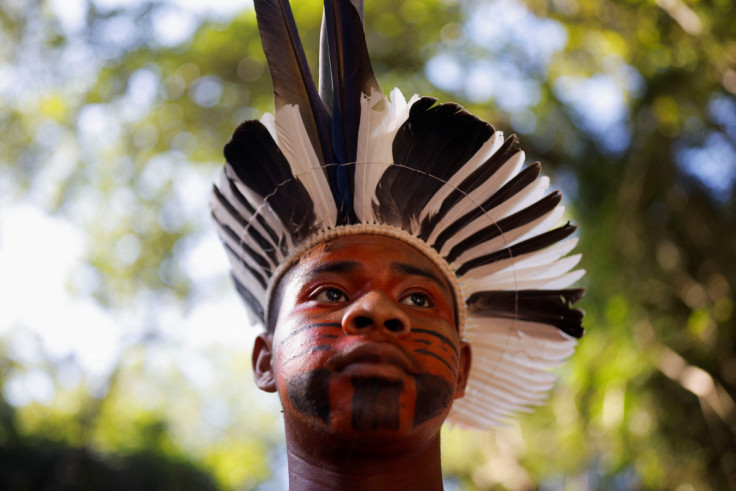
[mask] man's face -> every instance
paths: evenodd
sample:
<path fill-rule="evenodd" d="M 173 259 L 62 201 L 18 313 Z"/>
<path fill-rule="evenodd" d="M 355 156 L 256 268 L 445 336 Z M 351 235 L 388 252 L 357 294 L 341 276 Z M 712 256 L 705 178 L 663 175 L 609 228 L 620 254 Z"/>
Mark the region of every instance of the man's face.
<path fill-rule="evenodd" d="M 361 235 L 339 238 L 324 247 L 311 250 L 282 280 L 283 296 L 273 337 L 264 335 L 257 341 L 253 356 L 257 383 L 264 390 L 278 390 L 287 423 L 322 429 L 332 434 L 348 437 L 367 435 L 394 436 L 405 435 L 428 436 L 436 433 L 447 415 L 454 399 L 462 396 L 470 365 L 469 346 L 460 340 L 455 322 L 453 292 L 437 267 L 421 253 L 407 244 L 384 236 Z"/>

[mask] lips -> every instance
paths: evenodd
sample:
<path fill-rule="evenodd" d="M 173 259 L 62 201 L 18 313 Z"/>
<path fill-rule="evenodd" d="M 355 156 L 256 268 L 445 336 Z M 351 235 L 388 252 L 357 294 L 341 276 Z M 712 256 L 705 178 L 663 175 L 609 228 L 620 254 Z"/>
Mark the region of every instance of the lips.
<path fill-rule="evenodd" d="M 401 372 L 408 373 L 412 373 L 415 371 L 412 361 L 409 356 L 396 346 L 386 343 L 375 343 L 371 342 L 354 345 L 339 353 L 330 361 L 335 371 L 344 371 L 356 374 L 373 371 L 384 371 L 395 372 L 399 368 Z"/>

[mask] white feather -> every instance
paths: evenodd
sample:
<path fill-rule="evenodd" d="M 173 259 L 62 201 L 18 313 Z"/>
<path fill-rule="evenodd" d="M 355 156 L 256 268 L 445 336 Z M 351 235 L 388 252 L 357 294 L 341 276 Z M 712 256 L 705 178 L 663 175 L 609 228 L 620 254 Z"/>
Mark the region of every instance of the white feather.
<path fill-rule="evenodd" d="M 547 398 L 547 394 L 533 390 L 529 390 L 526 386 L 522 386 L 504 383 L 494 378 L 485 379 L 483 390 L 484 394 L 487 398 L 491 398 L 495 400 L 502 400 L 512 405 L 538 405 L 544 402 Z"/>
<path fill-rule="evenodd" d="M 278 144 L 278 139 L 275 121 L 274 115 L 271 113 L 265 113 L 261 116 L 260 121 L 269 132 L 274 141 Z"/>
<path fill-rule="evenodd" d="M 568 287 L 583 277 L 586 271 L 582 269 L 580 269 L 555 278 L 547 279 L 540 279 L 533 283 L 531 279 L 529 289 L 535 289 L 558 290 L 563 289 Z"/>
<path fill-rule="evenodd" d="M 473 393 L 473 399 L 475 403 L 473 406 L 466 406 L 466 412 L 480 417 L 488 417 L 484 414 L 489 411 L 494 419 L 507 418 L 519 412 L 524 412 L 528 413 L 532 411 L 531 408 L 521 404 L 515 404 L 489 397 L 485 390 L 481 389 Z M 470 380 L 467 387 L 470 388 Z"/>
<path fill-rule="evenodd" d="M 372 92 L 370 98 L 364 95 L 361 99 L 361 118 L 359 126 L 355 175 L 355 191 L 354 208 L 359 219 L 364 222 L 371 223 L 375 221 L 373 210 L 376 189 L 382 175 L 393 161 L 393 141 L 400 126 L 407 120 L 411 106 L 420 98 L 415 94 L 408 103 L 399 89 L 395 88 L 390 95 L 390 99 L 383 97 L 379 92 Z"/>
<path fill-rule="evenodd" d="M 375 148 L 381 145 L 381 139 L 375 137 L 376 133 L 382 133 L 385 129 L 385 123 L 388 118 L 389 102 L 380 92 L 372 91 L 370 97 L 362 93 L 361 98 L 361 110 L 356 157 L 356 164 L 354 178 L 354 209 L 359 220 L 366 222 L 373 222 L 372 203 L 375 189 L 389 162 L 378 162 L 371 160 L 372 156 L 371 150 L 381 152 Z"/>
<path fill-rule="evenodd" d="M 511 385 L 522 386 L 533 392 L 541 392 L 549 389 L 557 377 L 547 369 L 557 366 L 573 353 L 577 341 L 550 325 L 510 319 L 484 318 L 474 317 L 475 322 L 482 323 L 484 332 L 468 332 L 467 340 L 473 347 L 473 357 L 475 361 L 471 378 L 485 380 L 500 379 Z M 501 330 L 488 340 L 489 331 L 495 331 L 502 326 Z"/>
<path fill-rule="evenodd" d="M 301 181 L 313 201 L 315 213 L 324 228 L 334 227 L 337 217 L 337 209 L 324 171 L 321 166 L 302 121 L 298 106 L 294 105 L 284 105 L 276 112 L 275 121 L 279 146 L 289 162 L 294 176 Z"/>
<path fill-rule="evenodd" d="M 496 391 L 491 388 L 493 385 L 486 381 L 486 385 L 481 392 L 476 395 L 476 399 L 481 407 L 491 403 L 502 411 L 521 412 L 531 412 L 531 407 L 536 407 L 542 405 L 547 398 L 546 394 L 543 398 L 522 397 L 501 399 Z"/>
<path fill-rule="evenodd" d="M 498 344 L 499 340 L 498 336 L 489 336 L 489 339 L 478 340 L 472 345 L 476 350 L 481 349 L 490 351 L 496 350 L 509 360 L 520 358 L 527 359 L 533 362 L 545 364 L 551 362 L 558 362 L 566 359 L 574 352 L 575 342 L 571 343 L 567 340 L 559 342 L 518 332 L 504 340 L 506 344 Z M 548 330 L 558 330 L 556 327 L 547 325 Z"/>
<path fill-rule="evenodd" d="M 473 407 L 473 403 L 467 400 L 470 393 L 466 388 L 466 397 L 457 399 L 453 403 L 453 408 L 448 417 L 450 424 L 464 428 L 481 430 L 504 426 L 507 424 L 506 418 L 499 418 L 493 412 L 491 407 L 476 416 L 472 411 Z"/>
<path fill-rule="evenodd" d="M 468 331 L 468 340 L 473 339 L 479 339 L 491 330 L 497 331 L 522 332 L 527 335 L 537 338 L 544 338 L 556 343 L 566 343 L 573 347 L 577 343 L 577 339 L 566 334 L 562 331 L 546 323 L 505 318 L 492 318 L 481 316 L 469 316 L 469 324 L 473 325 L 473 332 Z"/>

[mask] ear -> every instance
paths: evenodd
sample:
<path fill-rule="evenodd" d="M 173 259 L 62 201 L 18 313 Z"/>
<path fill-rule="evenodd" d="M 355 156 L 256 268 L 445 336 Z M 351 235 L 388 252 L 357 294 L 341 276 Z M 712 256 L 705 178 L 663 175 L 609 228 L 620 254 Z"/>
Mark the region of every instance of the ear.
<path fill-rule="evenodd" d="M 252 356 L 252 361 L 254 377 L 256 385 L 262 390 L 268 392 L 276 392 L 276 383 L 272 365 L 273 352 L 272 351 L 272 335 L 264 332 L 258 335 L 254 344 Z"/>
<path fill-rule="evenodd" d="M 459 349 L 459 356 L 457 386 L 455 394 L 455 399 L 463 397 L 470 372 L 472 363 L 472 354 L 470 345 L 465 341 L 461 339 Z"/>

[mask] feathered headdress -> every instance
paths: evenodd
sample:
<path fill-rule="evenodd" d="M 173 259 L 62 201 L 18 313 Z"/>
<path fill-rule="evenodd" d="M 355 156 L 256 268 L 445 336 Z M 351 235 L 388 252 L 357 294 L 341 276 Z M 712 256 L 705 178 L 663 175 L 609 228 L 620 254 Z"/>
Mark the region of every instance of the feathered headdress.
<path fill-rule="evenodd" d="M 346 234 L 378 234 L 391 236 L 415 246 L 439 266 L 455 289 L 460 333 L 473 347 L 473 365 L 464 398 L 456 400 L 448 419 L 465 427 L 482 428 L 499 425 L 512 414 L 543 402 L 556 377 L 548 371 L 571 355 L 580 336 L 583 313 L 571 307 L 582 295 L 582 289 L 567 289 L 585 273 L 574 269 L 581 255 L 566 256 L 578 242 L 570 236 L 576 228 L 568 223 L 554 228 L 564 214 L 559 191 L 545 194 L 549 184 L 537 162 L 523 168 L 524 156 L 514 136 L 504 140 L 503 134 L 454 103 L 438 104 L 434 98 L 413 96 L 408 102 L 397 88 L 385 98 L 373 74 L 365 41 L 362 0 L 325 0 L 321 47 L 319 91 L 315 86 L 302 48 L 288 0 L 254 0 L 258 26 L 273 82 L 276 114 L 240 124 L 225 148 L 226 163 L 219 185 L 213 189 L 212 213 L 228 256 L 237 289 L 251 310 L 264 322 L 271 288 L 297 256 L 320 242 Z"/>

